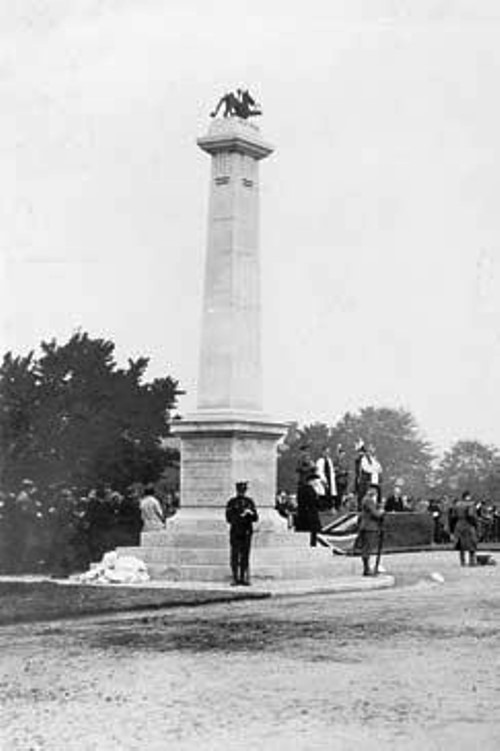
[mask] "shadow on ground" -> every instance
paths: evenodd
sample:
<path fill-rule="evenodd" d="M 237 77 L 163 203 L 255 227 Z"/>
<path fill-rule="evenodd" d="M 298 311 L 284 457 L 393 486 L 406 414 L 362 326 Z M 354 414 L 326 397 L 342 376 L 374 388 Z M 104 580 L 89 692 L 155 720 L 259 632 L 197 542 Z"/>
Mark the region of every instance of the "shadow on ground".
<path fill-rule="evenodd" d="M 256 618 L 245 619 L 211 618 L 207 623 L 194 618 L 190 621 L 173 624 L 163 617 L 149 617 L 140 619 L 141 628 L 130 629 L 130 624 L 109 624 L 106 629 L 93 633 L 88 645 L 97 649 L 156 652 L 182 651 L 196 653 L 210 652 L 233 653 L 237 652 L 260 653 L 268 651 L 288 653 L 295 648 L 304 654 L 304 643 L 310 660 L 342 661 L 357 662 L 362 658 L 340 654 L 338 650 L 348 647 L 355 649 L 367 641 L 387 644 L 399 639 L 448 640 L 459 637 L 470 637 L 482 640 L 500 635 L 500 627 L 444 626 L 416 624 L 409 613 L 406 617 L 400 614 L 397 618 L 391 617 L 373 622 L 346 620 L 337 617 L 329 622 L 317 619 L 283 620 Z"/>

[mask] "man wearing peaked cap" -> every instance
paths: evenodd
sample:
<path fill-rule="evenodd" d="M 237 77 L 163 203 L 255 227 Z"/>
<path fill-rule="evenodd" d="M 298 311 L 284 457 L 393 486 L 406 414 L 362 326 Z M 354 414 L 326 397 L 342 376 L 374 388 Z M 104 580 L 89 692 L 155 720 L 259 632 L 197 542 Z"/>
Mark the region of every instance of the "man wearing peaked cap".
<path fill-rule="evenodd" d="M 247 481 L 238 481 L 236 485 L 236 496 L 230 499 L 226 506 L 226 519 L 230 527 L 230 562 L 232 574 L 232 585 L 249 585 L 249 563 L 251 539 L 253 532 L 253 523 L 258 521 L 258 514 L 253 500 L 246 495 L 248 485 Z"/>

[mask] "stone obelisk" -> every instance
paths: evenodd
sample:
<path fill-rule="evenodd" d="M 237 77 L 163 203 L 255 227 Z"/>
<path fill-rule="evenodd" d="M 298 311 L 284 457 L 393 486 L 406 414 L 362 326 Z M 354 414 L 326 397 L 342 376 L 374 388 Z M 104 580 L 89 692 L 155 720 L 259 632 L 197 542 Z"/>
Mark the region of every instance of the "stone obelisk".
<path fill-rule="evenodd" d="M 325 561 L 326 550 L 312 552 L 302 535 L 293 534 L 274 508 L 276 491 L 277 444 L 287 427 L 263 413 L 262 392 L 260 260 L 259 255 L 259 163 L 273 152 L 273 147 L 263 140 L 258 127 L 247 119 L 228 117 L 212 120 L 208 133 L 197 140 L 199 147 L 211 157 L 207 245 L 202 313 L 202 325 L 196 411 L 175 424 L 174 432 L 181 440 L 181 509 L 163 531 L 142 533 L 140 548 L 121 550 L 144 559 L 153 577 L 175 580 L 224 582 L 230 580 L 228 533 L 225 512 L 226 501 L 235 493 L 235 482 L 248 481 L 248 493 L 255 501 L 259 515 L 251 557 L 252 579 L 257 580 L 314 576 L 331 570 L 331 556 Z"/>
<path fill-rule="evenodd" d="M 213 120 L 208 134 L 198 140 L 198 145 L 211 156 L 211 166 L 207 248 L 206 257 L 198 386 L 197 412 L 176 425 L 176 432 L 181 438 L 181 508 L 220 517 L 221 509 L 233 492 L 236 480 L 247 480 L 253 498 L 262 510 L 273 507 L 276 489 L 276 443 L 283 434 L 286 426 L 269 419 L 263 414 L 262 395 L 261 311 L 259 240 L 259 162 L 271 154 L 274 148 L 262 140 L 258 128 L 247 120 L 232 117 Z"/>
<path fill-rule="evenodd" d="M 175 425 L 175 432 L 181 437 L 181 512 L 178 520 L 190 518 L 200 526 L 224 523 L 224 507 L 238 480 L 248 480 L 250 494 L 258 505 L 262 524 L 275 520 L 274 504 L 276 491 L 276 445 L 287 427 L 264 415 L 262 399 L 261 309 L 259 231 L 259 162 L 271 154 L 274 148 L 263 140 L 256 125 L 240 117 L 213 119 L 207 134 L 196 141 L 200 148 L 211 156 L 208 223 L 197 400 L 197 411 Z"/>

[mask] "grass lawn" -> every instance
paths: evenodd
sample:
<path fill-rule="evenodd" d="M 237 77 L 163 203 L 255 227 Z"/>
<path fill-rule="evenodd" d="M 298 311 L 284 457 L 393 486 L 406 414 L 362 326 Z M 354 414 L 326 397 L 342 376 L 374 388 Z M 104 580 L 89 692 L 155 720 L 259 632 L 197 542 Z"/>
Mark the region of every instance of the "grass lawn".
<path fill-rule="evenodd" d="M 238 590 L 225 592 L 215 591 L 198 591 L 174 589 L 140 589 L 136 587 L 88 586 L 84 585 L 74 586 L 61 585 L 55 582 L 43 582 L 2 581 L 0 585 L 0 626 L 19 623 L 55 620 L 62 618 L 76 618 L 84 615 L 101 614 L 124 611 L 185 606 L 193 606 L 239 599 L 265 597 L 265 594 Z"/>

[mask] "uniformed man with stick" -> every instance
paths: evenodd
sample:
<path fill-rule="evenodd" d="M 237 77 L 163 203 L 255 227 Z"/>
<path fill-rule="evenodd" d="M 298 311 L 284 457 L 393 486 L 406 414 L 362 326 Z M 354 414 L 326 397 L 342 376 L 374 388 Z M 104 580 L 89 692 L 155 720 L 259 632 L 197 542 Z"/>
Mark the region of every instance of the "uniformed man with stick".
<path fill-rule="evenodd" d="M 355 546 L 360 552 L 363 564 L 363 576 L 373 576 L 378 574 L 380 559 L 382 551 L 383 537 L 383 523 L 385 512 L 378 498 L 378 486 L 372 484 L 366 492 L 362 500 L 358 535 Z M 376 562 L 374 570 L 370 569 L 370 556 L 376 554 Z"/>

